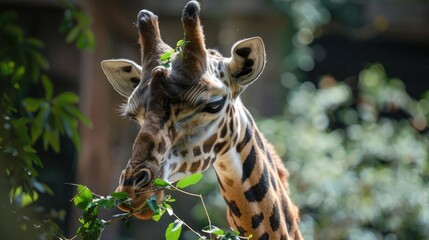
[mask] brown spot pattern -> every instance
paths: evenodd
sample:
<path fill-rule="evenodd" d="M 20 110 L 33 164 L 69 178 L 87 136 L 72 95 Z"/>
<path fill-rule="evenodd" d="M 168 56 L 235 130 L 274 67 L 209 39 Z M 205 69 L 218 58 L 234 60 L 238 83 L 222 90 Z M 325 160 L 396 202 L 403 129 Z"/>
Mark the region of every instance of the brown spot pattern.
<path fill-rule="evenodd" d="M 188 154 L 188 150 L 184 150 L 179 153 L 184 157 Z"/>
<path fill-rule="evenodd" d="M 193 149 L 193 153 L 194 157 L 196 157 L 200 155 L 201 155 L 201 150 L 200 146 L 195 146 Z"/>
<path fill-rule="evenodd" d="M 205 153 L 209 153 L 215 142 L 217 138 L 217 134 L 216 133 L 214 134 L 205 141 L 203 145 L 203 150 Z"/>
<path fill-rule="evenodd" d="M 161 138 L 161 141 L 158 146 L 158 152 L 159 154 L 163 154 L 164 153 L 166 149 L 166 145 L 165 140 L 164 138 Z"/>
<path fill-rule="evenodd" d="M 223 142 L 217 143 L 215 144 L 213 150 L 215 153 L 215 154 L 219 153 L 226 144 L 227 142 L 225 141 L 221 141 Z"/>
<path fill-rule="evenodd" d="M 199 168 L 201 164 L 201 161 L 197 161 L 192 163 L 189 171 L 193 173 L 197 171 Z"/>
<path fill-rule="evenodd" d="M 210 163 L 210 157 L 207 157 L 207 158 L 203 160 L 203 162 L 202 171 L 206 170 Z"/>
<path fill-rule="evenodd" d="M 188 164 L 189 163 L 186 162 L 182 163 L 182 164 L 179 169 L 178 172 L 185 172 L 187 170 Z"/>
<path fill-rule="evenodd" d="M 220 136 L 218 137 L 222 138 L 226 138 L 225 137 L 227 133 L 227 125 L 225 124 L 224 123 L 220 132 Z"/>
<path fill-rule="evenodd" d="M 234 180 L 230 178 L 226 177 L 225 178 L 225 183 L 230 187 L 232 187 L 234 184 Z"/>
<path fill-rule="evenodd" d="M 221 170 L 226 171 L 227 168 L 226 167 L 223 163 L 221 163 L 218 165 Z"/>

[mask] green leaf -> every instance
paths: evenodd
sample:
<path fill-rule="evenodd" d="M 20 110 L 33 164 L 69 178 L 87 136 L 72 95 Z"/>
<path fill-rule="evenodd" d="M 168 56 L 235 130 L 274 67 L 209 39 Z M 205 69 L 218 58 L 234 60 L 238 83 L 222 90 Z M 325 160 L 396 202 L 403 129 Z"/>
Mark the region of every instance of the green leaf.
<path fill-rule="evenodd" d="M 20 80 L 24 77 L 25 71 L 25 67 L 21 66 L 17 68 L 13 76 L 13 80 L 15 81 L 19 81 Z"/>
<path fill-rule="evenodd" d="M 9 192 L 9 196 L 10 196 L 12 201 L 17 203 L 21 208 L 25 207 L 38 200 L 39 196 L 37 192 L 38 191 L 32 191 L 26 192 L 21 186 L 17 188 L 12 190 Z"/>
<path fill-rule="evenodd" d="M 66 42 L 69 43 L 73 42 L 78 36 L 81 31 L 81 29 L 82 29 L 80 25 L 76 25 L 78 26 L 73 27 L 68 33 L 66 37 Z"/>
<path fill-rule="evenodd" d="M 43 100 L 36 98 L 28 98 L 24 99 L 22 103 L 23 103 L 24 108 L 29 112 L 34 112 L 38 110 Z"/>
<path fill-rule="evenodd" d="M 204 174 L 198 173 L 191 175 L 180 180 L 176 185 L 177 187 L 182 189 L 187 187 L 191 185 L 193 185 L 197 183 L 202 179 L 203 175 Z"/>
<path fill-rule="evenodd" d="M 82 31 L 79 35 L 76 42 L 76 47 L 79 49 L 95 50 L 95 38 L 93 33 L 90 29 L 86 28 L 82 30 Z"/>
<path fill-rule="evenodd" d="M 168 186 L 171 184 L 169 183 L 168 182 L 158 178 L 157 177 L 154 181 L 154 185 L 159 187 L 163 187 Z"/>
<path fill-rule="evenodd" d="M 41 160 L 37 154 L 38 153 L 27 153 L 27 157 L 36 165 L 42 168 L 44 167 L 44 166 Z"/>
<path fill-rule="evenodd" d="M 22 208 L 23 208 L 35 202 L 39 199 L 39 195 L 38 195 L 37 191 L 33 191 L 31 194 L 23 192 L 21 193 L 20 206 Z"/>
<path fill-rule="evenodd" d="M 102 198 L 97 200 L 97 204 L 101 206 L 106 209 L 110 209 L 111 207 L 111 200 L 110 202 L 108 198 Z"/>
<path fill-rule="evenodd" d="M 32 125 L 30 126 L 31 130 L 31 139 L 32 143 L 36 142 L 39 138 L 41 135 L 43 131 L 43 125 L 44 125 L 49 114 L 49 110 L 47 106 L 42 102 L 41 106 L 41 110 L 38 113 Z"/>
<path fill-rule="evenodd" d="M 159 207 L 157 201 L 157 197 L 154 195 L 153 195 L 148 199 L 146 201 L 147 203 L 150 208 L 151 208 L 155 215 L 159 213 Z"/>
<path fill-rule="evenodd" d="M 181 47 L 185 41 L 186 40 L 180 39 L 182 40 L 179 40 L 176 44 L 177 47 Z"/>
<path fill-rule="evenodd" d="M 66 104 L 68 105 L 64 105 L 63 107 L 67 113 L 68 113 L 75 118 L 79 119 L 80 121 L 88 127 L 92 127 L 92 122 L 81 112 L 75 107 L 72 105 Z"/>
<path fill-rule="evenodd" d="M 40 73 L 40 69 L 39 66 L 34 65 L 30 65 L 32 66 L 29 66 L 30 70 L 29 73 L 30 71 L 30 76 L 33 81 L 36 82 L 38 81 Z"/>
<path fill-rule="evenodd" d="M 45 57 L 41 54 L 40 50 L 30 49 L 29 52 L 33 58 L 33 63 L 35 64 L 34 66 L 39 69 L 41 68 L 44 69 L 48 68 L 49 65 Z"/>
<path fill-rule="evenodd" d="M 27 42 L 30 44 L 34 47 L 36 48 L 40 48 L 44 47 L 44 46 L 43 42 L 38 39 L 34 38 L 29 38 L 28 37 Z"/>
<path fill-rule="evenodd" d="M 50 145 L 55 152 L 58 153 L 59 153 L 60 149 L 59 132 L 58 130 L 46 130 L 44 134 L 43 135 L 43 144 L 46 151 L 49 145 Z"/>
<path fill-rule="evenodd" d="M 82 210 L 85 210 L 92 201 L 93 199 L 93 193 L 85 186 L 79 184 L 78 187 L 78 192 L 74 198 L 73 201 L 76 207 L 77 207 Z"/>
<path fill-rule="evenodd" d="M 116 192 L 109 194 L 113 197 L 121 199 L 125 199 L 128 198 L 128 193 L 126 192 Z"/>
<path fill-rule="evenodd" d="M 56 96 L 54 100 L 56 102 L 58 102 L 58 104 L 65 104 L 63 103 L 72 104 L 77 104 L 79 102 L 79 98 L 75 93 L 71 92 L 65 92 Z"/>
<path fill-rule="evenodd" d="M 64 129 L 66 134 L 72 141 L 77 150 L 79 151 L 81 147 L 80 135 L 77 129 L 77 122 L 75 119 L 64 114 L 62 116 L 62 125 Z"/>
<path fill-rule="evenodd" d="M 211 234 L 219 235 L 223 235 L 224 233 L 224 231 L 219 228 L 215 226 L 211 225 L 212 226 L 207 226 L 202 229 L 203 232 Z"/>
<path fill-rule="evenodd" d="M 152 216 L 152 219 L 156 222 L 158 222 L 164 214 L 166 211 L 167 210 L 163 209 L 159 208 L 159 211 L 155 214 Z"/>
<path fill-rule="evenodd" d="M 27 145 L 23 147 L 23 150 L 28 153 L 37 153 L 37 152 L 31 145 Z"/>
<path fill-rule="evenodd" d="M 183 226 L 183 222 L 180 220 L 176 219 L 174 222 L 169 224 L 165 233 L 165 236 L 166 240 L 178 240 L 181 234 L 182 226 Z"/>
<path fill-rule="evenodd" d="M 165 202 L 163 202 L 163 205 L 168 214 L 171 216 L 173 215 L 173 210 L 171 206 L 172 205 L 170 205 Z"/>
<path fill-rule="evenodd" d="M 174 50 L 169 50 L 171 51 L 166 52 L 160 56 L 160 61 L 163 62 L 167 61 L 171 58 L 171 54 L 174 53 Z"/>
<path fill-rule="evenodd" d="M 42 75 L 41 78 L 45 93 L 45 97 L 47 100 L 51 100 L 52 99 L 53 91 L 53 87 L 52 83 L 49 78 L 45 75 Z"/>

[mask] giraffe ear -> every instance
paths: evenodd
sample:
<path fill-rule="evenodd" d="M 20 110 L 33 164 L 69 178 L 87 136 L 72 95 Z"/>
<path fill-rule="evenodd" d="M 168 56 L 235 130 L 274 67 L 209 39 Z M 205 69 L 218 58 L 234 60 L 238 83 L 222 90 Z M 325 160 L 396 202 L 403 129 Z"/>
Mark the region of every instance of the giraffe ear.
<path fill-rule="evenodd" d="M 141 67 L 134 62 L 129 60 L 123 59 L 114 59 L 110 60 L 105 60 L 101 62 L 101 66 L 105 74 L 109 81 L 117 92 L 126 97 L 129 97 L 134 90 L 140 82 L 141 76 L 141 71 L 142 73 Z"/>
<path fill-rule="evenodd" d="M 244 87 L 256 80 L 262 72 L 264 68 L 265 64 L 265 50 L 263 42 L 261 38 L 257 37 L 252 37 L 254 38 L 245 39 L 238 42 L 233 46 L 231 52 L 232 56 L 228 65 L 229 71 L 231 75 L 233 81 L 240 85 L 240 86 Z"/>

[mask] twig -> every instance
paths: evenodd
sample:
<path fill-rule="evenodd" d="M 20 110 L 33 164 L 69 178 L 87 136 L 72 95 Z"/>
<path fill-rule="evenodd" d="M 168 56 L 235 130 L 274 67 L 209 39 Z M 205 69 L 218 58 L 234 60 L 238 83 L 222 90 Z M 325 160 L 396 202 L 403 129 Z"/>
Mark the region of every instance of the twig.
<path fill-rule="evenodd" d="M 205 238 L 207 237 L 203 236 L 191 227 L 177 215 L 176 215 L 173 210 L 171 213 L 175 218 L 179 220 L 190 230 L 200 238 L 203 239 L 207 239 Z M 161 208 L 167 211 L 167 208 L 166 208 L 162 206 L 158 206 Z M 210 238 L 211 240 L 211 237 Z"/>
<path fill-rule="evenodd" d="M 207 209 L 202 195 L 200 194 L 196 194 L 188 192 L 176 187 L 171 184 L 169 185 L 175 190 L 188 195 L 191 196 L 200 198 L 200 200 L 202 204 L 204 210 L 209 224 L 209 227 L 211 230 L 212 226 L 212 225 L 210 217 Z M 212 236 L 210 232 L 210 239 L 212 239 Z"/>

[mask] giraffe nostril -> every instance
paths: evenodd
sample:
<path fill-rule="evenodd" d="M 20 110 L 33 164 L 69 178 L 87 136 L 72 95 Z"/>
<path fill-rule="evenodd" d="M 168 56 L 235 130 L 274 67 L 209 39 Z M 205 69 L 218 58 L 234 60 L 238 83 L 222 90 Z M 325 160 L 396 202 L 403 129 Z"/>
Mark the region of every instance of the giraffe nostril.
<path fill-rule="evenodd" d="M 145 169 L 144 169 L 135 174 L 134 179 L 134 186 L 137 187 L 143 187 L 147 185 L 151 180 L 151 172 L 149 170 Z"/>

